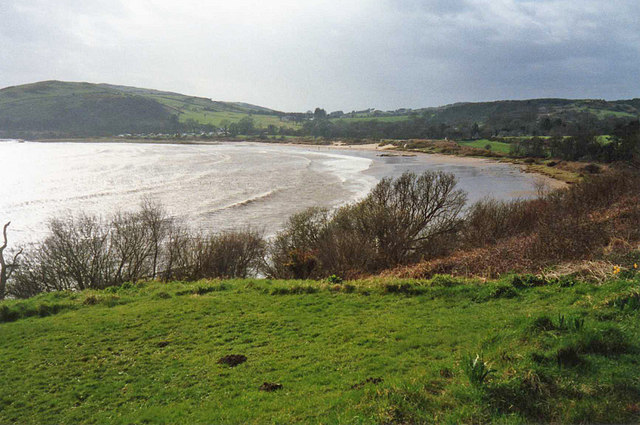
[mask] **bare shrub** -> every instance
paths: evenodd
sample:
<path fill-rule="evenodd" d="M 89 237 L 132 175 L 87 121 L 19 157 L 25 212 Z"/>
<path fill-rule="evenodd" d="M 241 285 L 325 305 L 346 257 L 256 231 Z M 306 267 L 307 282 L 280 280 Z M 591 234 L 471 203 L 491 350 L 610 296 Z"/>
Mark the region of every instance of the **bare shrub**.
<path fill-rule="evenodd" d="M 148 198 L 144 198 L 141 204 L 140 217 L 144 225 L 148 230 L 151 245 L 152 255 L 152 273 L 151 277 L 155 279 L 157 274 L 159 257 L 161 253 L 162 244 L 174 225 L 173 220 L 169 218 L 166 211 L 162 205 Z"/>
<path fill-rule="evenodd" d="M 245 278 L 256 272 L 263 258 L 266 244 L 261 233 L 251 229 L 224 232 L 210 237 L 208 241 L 210 248 L 211 257 L 209 258 L 207 270 L 210 277 Z"/>
<path fill-rule="evenodd" d="M 124 282 L 134 282 L 142 278 L 149 277 L 153 274 L 152 265 L 153 244 L 152 240 L 151 229 L 144 220 L 141 213 L 118 213 L 112 219 L 110 225 L 109 251 L 114 262 L 114 267 L 112 281 L 116 284 Z"/>
<path fill-rule="evenodd" d="M 363 213 L 363 202 L 342 207 L 333 216 L 317 246 L 316 254 L 320 267 L 320 277 L 327 277 L 333 274 L 349 277 L 354 277 L 359 274 L 369 272 L 376 269 L 377 259 L 375 238 L 363 224 L 364 220 Z"/>
<path fill-rule="evenodd" d="M 457 182 L 455 176 L 450 173 L 428 171 L 420 175 L 405 173 L 397 179 L 383 179 L 363 202 L 360 220 L 365 233 L 373 237 L 377 246 L 378 256 L 382 267 L 418 260 L 428 251 L 434 238 L 440 235 L 456 233 L 461 223 L 460 213 L 466 202 L 466 193 L 455 189 Z"/>
<path fill-rule="evenodd" d="M 206 236 L 194 236 L 185 231 L 177 231 L 170 235 L 168 249 L 168 260 L 167 267 L 163 275 L 164 280 L 196 280 L 204 278 L 245 278 L 255 273 L 260 265 L 264 256 L 265 244 L 264 239 L 260 233 L 250 229 L 238 231 L 232 231 Z"/>
<path fill-rule="evenodd" d="M 167 217 L 161 207 L 150 203 L 144 203 L 140 211 L 132 213 L 117 213 L 108 220 L 84 215 L 53 219 L 49 223 L 49 236 L 39 245 L 32 248 L 26 254 L 22 265 L 12 277 L 9 287 L 10 295 L 19 298 L 29 297 L 41 292 L 64 290 L 100 289 L 110 286 L 161 276 L 165 279 L 177 279 L 192 280 L 217 277 L 245 277 L 255 274 L 264 256 L 265 241 L 260 233 L 249 229 L 210 235 L 197 235 L 177 225 Z"/>
<path fill-rule="evenodd" d="M 328 276 L 335 273 L 346 276 L 362 273 L 373 273 L 392 266 L 414 262 L 439 252 L 446 246 L 446 241 L 457 232 L 461 223 L 460 213 L 466 201 L 466 194 L 456 189 L 456 178 L 451 174 L 440 172 L 426 172 L 420 175 L 405 173 L 397 179 L 384 178 L 363 201 L 341 208 L 332 215 L 323 210 L 311 210 L 293 217 L 282 232 L 278 234 L 270 248 L 270 266 L 267 271 L 271 276 L 302 278 L 312 276 Z"/>
<path fill-rule="evenodd" d="M 39 250 L 38 256 L 41 270 L 40 274 L 45 278 L 44 282 L 47 288 L 54 288 L 58 290 L 75 289 L 82 290 L 90 288 L 103 288 L 116 283 L 113 279 L 114 275 L 114 258 L 111 254 L 109 239 L 109 229 L 101 219 L 84 215 L 76 217 L 70 217 L 66 219 L 54 219 L 49 222 L 50 236 L 46 238 Z"/>
<path fill-rule="evenodd" d="M 306 279 L 312 277 L 317 270 L 318 260 L 317 255 L 321 239 L 325 238 L 330 218 L 327 209 L 311 208 L 289 217 L 284 229 L 275 236 L 267 248 L 267 258 L 264 265 L 264 270 L 266 274 L 273 277 L 293 279 Z"/>

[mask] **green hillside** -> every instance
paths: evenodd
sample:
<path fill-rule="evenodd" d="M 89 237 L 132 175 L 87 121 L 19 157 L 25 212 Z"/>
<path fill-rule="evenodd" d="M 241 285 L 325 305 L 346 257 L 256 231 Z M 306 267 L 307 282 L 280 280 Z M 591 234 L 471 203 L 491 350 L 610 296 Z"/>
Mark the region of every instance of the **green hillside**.
<path fill-rule="evenodd" d="M 257 125 L 283 125 L 278 112 L 249 104 L 213 101 L 208 99 L 167 92 L 103 84 L 99 84 L 47 81 L 31 84 L 0 89 L 0 135 L 9 136 L 13 135 L 60 136 L 89 136 L 112 135 L 121 133 L 168 132 L 180 130 L 180 123 L 218 126 L 222 120 L 237 121 L 252 114 Z"/>
<path fill-rule="evenodd" d="M 363 111 L 346 114 L 337 120 L 344 121 L 359 121 L 375 119 L 382 122 L 389 122 L 416 117 L 423 117 L 435 122 L 446 122 L 450 123 L 465 122 L 489 123 L 493 121 L 509 119 L 519 119 L 526 122 L 533 121 L 546 117 L 571 119 L 581 114 L 592 114 L 596 119 L 617 118 L 640 118 L 640 99 L 611 101 L 587 99 L 531 99 L 529 100 L 513 100 L 482 102 L 466 102 L 436 107 L 411 110 L 404 109 L 397 111 L 381 111 L 377 110 L 368 112 Z"/>
<path fill-rule="evenodd" d="M 618 279 L 599 285 L 567 279 L 557 280 L 510 276 L 494 282 L 464 281 L 441 275 L 426 281 L 392 280 L 359 281 L 333 285 L 325 282 L 248 280 L 129 284 L 100 291 L 48 293 L 26 300 L 0 302 L 0 423 L 114 423 L 404 423 L 637 423 L 640 419 L 640 370 L 637 366 L 640 335 L 638 276 L 631 271 Z M 233 367 L 227 364 L 235 360 L 241 363 Z"/>
<path fill-rule="evenodd" d="M 238 121 L 243 118 L 251 115 L 257 125 L 262 126 L 274 125 L 279 126 L 291 126 L 279 118 L 284 114 L 281 112 L 258 106 L 239 102 L 222 102 L 200 97 L 188 96 L 176 93 L 153 90 L 101 84 L 100 86 L 132 94 L 143 96 L 156 101 L 163 105 L 173 113 L 178 115 L 180 122 L 184 123 L 189 120 L 193 120 L 200 124 L 219 126 L 223 120 Z"/>
<path fill-rule="evenodd" d="M 386 138 L 397 139 L 420 138 L 447 138 L 457 140 L 480 137 L 567 134 L 582 128 L 589 128 L 599 134 L 610 134 L 618 125 L 640 118 L 640 99 L 614 101 L 596 100 L 542 99 L 451 104 L 442 107 L 389 111 L 369 110 L 347 113 L 335 112 L 328 115 L 328 120 L 310 113 L 285 113 L 258 106 L 237 102 L 224 102 L 169 92 L 114 85 L 50 81 L 0 89 L 0 137 L 17 137 L 30 138 L 46 137 L 111 136 L 124 133 L 165 133 L 211 131 L 251 117 L 253 126 L 238 126 L 233 134 L 262 134 L 266 132 L 273 136 L 320 136 L 328 138 Z"/>

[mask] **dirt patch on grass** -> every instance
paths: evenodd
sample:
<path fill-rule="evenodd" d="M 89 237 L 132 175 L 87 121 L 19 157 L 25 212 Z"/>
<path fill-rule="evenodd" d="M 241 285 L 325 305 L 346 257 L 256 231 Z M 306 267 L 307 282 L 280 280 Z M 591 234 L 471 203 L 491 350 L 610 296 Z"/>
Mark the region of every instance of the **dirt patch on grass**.
<path fill-rule="evenodd" d="M 359 389 L 364 387 L 365 385 L 370 384 L 376 385 L 383 382 L 383 378 L 377 377 L 369 377 L 363 381 L 356 384 L 352 385 L 351 389 Z"/>
<path fill-rule="evenodd" d="M 259 391 L 271 392 L 283 389 L 283 385 L 278 383 L 273 383 L 265 382 L 260 386 Z"/>
<path fill-rule="evenodd" d="M 221 358 L 216 362 L 219 364 L 223 364 L 227 365 L 231 367 L 234 367 L 247 361 L 247 357 L 243 355 L 240 355 L 234 354 L 232 355 L 228 355 Z"/>

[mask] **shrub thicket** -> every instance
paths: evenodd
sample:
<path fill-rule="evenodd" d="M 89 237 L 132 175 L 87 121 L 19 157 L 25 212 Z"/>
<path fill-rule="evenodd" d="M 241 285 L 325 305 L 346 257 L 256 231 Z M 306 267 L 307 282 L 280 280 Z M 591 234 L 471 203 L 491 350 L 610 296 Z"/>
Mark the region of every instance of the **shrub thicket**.
<path fill-rule="evenodd" d="M 99 289 L 152 278 L 191 280 L 220 277 L 245 277 L 256 272 L 263 258 L 265 243 L 263 237 L 257 232 L 250 229 L 209 235 L 195 234 L 180 227 L 169 218 L 159 206 L 145 203 L 140 211 L 132 213 L 119 213 L 107 220 L 86 215 L 54 219 L 49 222 L 49 236 L 40 244 L 28 250 L 9 283 L 8 290 L 11 296 L 19 298 L 29 297 L 42 292 L 70 290 Z"/>
<path fill-rule="evenodd" d="M 310 209 L 292 217 L 270 245 L 266 271 L 271 277 L 290 278 L 326 277 L 335 273 L 344 276 L 377 272 L 401 264 L 406 264 L 428 258 L 447 250 L 462 222 L 460 213 L 465 204 L 466 196 L 462 191 L 456 190 L 456 178 L 451 174 L 440 172 L 426 172 L 421 175 L 406 173 L 396 179 L 383 179 L 364 200 L 341 208 L 331 215 L 327 210 Z"/>

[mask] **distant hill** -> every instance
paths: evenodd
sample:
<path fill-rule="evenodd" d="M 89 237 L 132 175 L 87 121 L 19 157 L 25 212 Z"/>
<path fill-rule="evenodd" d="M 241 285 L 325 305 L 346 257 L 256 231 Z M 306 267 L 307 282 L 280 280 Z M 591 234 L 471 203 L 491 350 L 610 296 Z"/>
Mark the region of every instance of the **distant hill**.
<path fill-rule="evenodd" d="M 530 118 L 540 119 L 546 117 L 558 118 L 562 117 L 569 118 L 576 115 L 585 113 L 593 115 L 596 119 L 613 118 L 637 118 L 640 114 L 640 99 L 612 101 L 585 99 L 581 100 L 559 99 L 533 99 L 529 100 L 521 100 L 469 103 L 460 103 L 437 108 L 429 108 L 420 111 L 440 120 L 458 121 L 463 120 L 486 123 L 497 117 L 506 117 L 526 120 Z"/>
<path fill-rule="evenodd" d="M 574 123 L 588 124 L 604 134 L 622 121 L 637 120 L 640 116 L 640 99 L 612 101 L 598 100 L 541 99 L 462 103 L 422 109 L 401 109 L 394 111 L 367 110 L 348 113 L 336 112 L 329 114 L 331 126 L 314 121 L 312 113 L 286 113 L 246 103 L 214 101 L 210 99 L 163 91 L 113 85 L 54 81 L 46 81 L 32 84 L 10 87 L 0 90 L 0 137 L 40 138 L 45 137 L 104 136 L 126 133 L 192 132 L 226 126 L 250 116 L 254 125 L 248 134 L 258 134 L 267 130 L 270 135 L 312 135 L 330 137 L 385 137 L 392 138 L 439 137 L 464 138 L 474 134 L 473 126 L 477 123 L 484 136 L 499 135 L 547 134 L 551 131 L 566 132 Z M 433 131 L 444 126 L 449 128 L 445 131 Z"/>
<path fill-rule="evenodd" d="M 180 126 L 188 123 L 218 126 L 222 120 L 236 121 L 251 114 L 259 116 L 258 122 L 279 123 L 282 113 L 258 106 L 240 103 L 214 101 L 204 98 L 154 90 L 112 85 L 54 81 L 46 81 L 32 84 L 10 87 L 0 90 L 0 136 L 9 137 L 39 136 L 43 137 L 92 136 L 169 131 L 176 131 Z"/>
<path fill-rule="evenodd" d="M 466 102 L 434 107 L 415 109 L 402 109 L 395 111 L 387 111 L 371 110 L 354 112 L 342 115 L 341 119 L 380 119 L 388 121 L 396 121 L 401 118 L 409 118 L 413 115 L 418 115 L 436 122 L 458 123 L 463 122 L 476 122 L 480 124 L 490 123 L 499 119 L 520 119 L 524 121 L 535 120 L 546 117 L 571 119 L 571 117 L 582 114 L 591 114 L 595 119 L 616 118 L 640 118 L 640 98 L 625 100 L 610 101 L 590 99 L 552 99 L 507 100 L 486 102 Z"/>
<path fill-rule="evenodd" d="M 309 122 L 305 129 L 308 133 L 319 136 L 333 137 L 406 139 L 411 138 L 446 138 L 458 140 L 499 136 L 568 135 L 584 132 L 604 135 L 611 134 L 631 121 L 636 121 L 640 116 L 640 99 L 611 101 L 587 99 L 578 100 L 564 99 L 533 99 L 529 100 L 511 100 L 473 103 L 459 103 L 437 107 L 418 109 L 400 109 L 395 111 L 365 110 L 343 114 L 331 112 L 331 125 L 320 126 Z"/>

